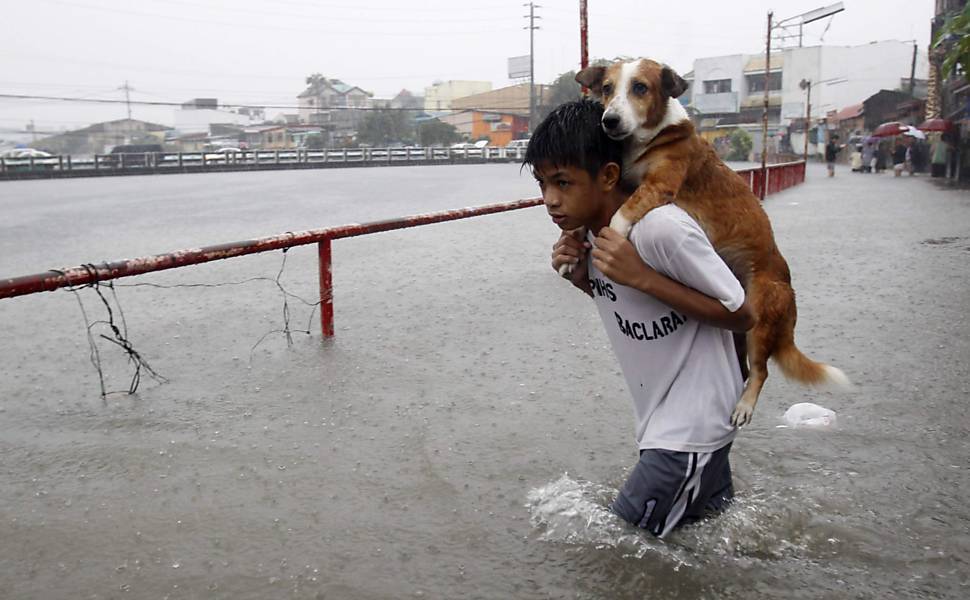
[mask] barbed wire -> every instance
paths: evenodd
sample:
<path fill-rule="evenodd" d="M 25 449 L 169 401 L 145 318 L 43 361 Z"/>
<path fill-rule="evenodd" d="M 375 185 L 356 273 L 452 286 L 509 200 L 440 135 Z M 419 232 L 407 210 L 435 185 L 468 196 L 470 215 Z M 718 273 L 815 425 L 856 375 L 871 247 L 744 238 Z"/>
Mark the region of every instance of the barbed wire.
<path fill-rule="evenodd" d="M 149 287 L 163 289 L 186 288 L 214 288 L 239 285 L 260 281 L 272 282 L 282 296 L 282 327 L 265 332 L 250 349 L 250 364 L 253 359 L 255 351 L 270 335 L 279 333 L 284 335 L 288 347 L 293 347 L 292 333 L 312 334 L 310 327 L 317 310 L 323 300 L 312 302 L 288 290 L 281 281 L 286 265 L 288 248 L 283 248 L 280 266 L 275 277 L 258 276 L 236 281 L 215 283 L 161 284 L 150 282 L 141 282 L 128 284 L 95 281 L 81 286 L 68 285 L 64 288 L 73 294 L 78 304 L 84 323 L 89 349 L 89 359 L 98 374 L 101 398 L 105 398 L 112 393 L 123 393 L 123 389 L 107 391 L 100 350 L 93 330 L 99 325 L 105 325 L 110 329 L 112 337 L 102 333 L 97 336 L 121 348 L 127 355 L 128 361 L 134 364 L 134 371 L 126 393 L 130 395 L 135 393 L 140 385 L 142 370 L 159 383 L 168 383 L 168 379 L 155 371 L 141 353 L 136 350 L 128 337 L 127 321 L 117 293 L 117 287 Z M 106 319 L 91 321 L 79 291 L 90 287 L 97 295 L 107 315 Z M 290 299 L 294 299 L 311 308 L 305 329 L 295 329 L 291 327 Z M 81 265 L 92 278 L 97 276 L 97 265 L 88 263 Z M 111 302 L 101 291 L 102 286 L 111 289 Z M 54 269 L 52 270 L 67 279 L 67 273 Z M 115 310 L 120 318 L 120 327 L 115 321 Z"/>
<path fill-rule="evenodd" d="M 106 387 L 100 352 L 92 330 L 99 325 L 105 325 L 110 329 L 113 338 L 101 333 L 97 335 L 107 341 L 120 347 L 127 355 L 128 362 L 134 364 L 134 371 L 126 394 L 134 394 L 140 385 L 142 369 L 158 382 L 163 383 L 169 381 L 153 369 L 146 359 L 135 349 L 128 338 L 128 331 L 126 319 L 115 289 L 113 282 L 94 282 L 79 287 L 71 285 L 66 287 L 76 298 L 83 318 L 90 351 L 90 361 L 98 373 L 101 398 L 105 398 L 112 393 L 122 393 L 118 391 L 108 391 Z M 92 288 L 102 303 L 107 314 L 107 319 L 90 321 L 78 289 Z M 115 322 L 113 306 L 101 291 L 101 286 L 109 288 L 122 322 L 121 329 Z M 89 262 L 81 266 L 92 276 L 96 276 L 97 267 Z M 61 271 L 53 270 L 66 278 L 67 274 Z"/>

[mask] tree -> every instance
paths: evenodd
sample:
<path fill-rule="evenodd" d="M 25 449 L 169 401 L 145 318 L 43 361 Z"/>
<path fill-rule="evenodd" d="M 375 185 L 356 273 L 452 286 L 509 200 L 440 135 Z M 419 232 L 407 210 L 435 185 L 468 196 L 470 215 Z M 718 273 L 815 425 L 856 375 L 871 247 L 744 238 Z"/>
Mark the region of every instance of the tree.
<path fill-rule="evenodd" d="M 729 136 L 730 150 L 726 160 L 747 161 L 753 145 L 751 137 L 747 132 L 742 129 L 734 129 Z"/>
<path fill-rule="evenodd" d="M 319 150 L 325 148 L 325 141 L 324 136 L 320 133 L 311 133 L 306 136 L 305 141 L 305 147 L 312 150 Z"/>
<path fill-rule="evenodd" d="M 580 85 L 575 79 L 577 73 L 574 71 L 568 71 L 559 75 L 553 82 L 550 87 L 548 103 L 553 106 L 557 106 L 563 103 L 580 99 L 582 95 L 582 90 Z"/>
<path fill-rule="evenodd" d="M 418 129 L 418 138 L 421 146 L 445 145 L 449 145 L 460 140 L 460 134 L 454 126 L 437 119 L 432 119 L 421 124 Z"/>
<path fill-rule="evenodd" d="M 414 135 L 413 121 L 407 111 L 399 110 L 380 109 L 368 112 L 361 121 L 358 130 L 357 143 L 381 147 L 392 144 L 409 142 L 413 141 Z"/>
<path fill-rule="evenodd" d="M 945 53 L 942 65 L 942 73 L 943 77 L 949 77 L 957 74 L 957 67 L 964 74 L 970 74 L 970 4 L 966 4 L 960 13 L 948 20 L 938 33 L 933 44 L 933 49 L 942 49 Z"/>
<path fill-rule="evenodd" d="M 567 71 L 557 76 L 542 99 L 542 104 L 538 109 L 538 117 L 541 121 L 555 108 L 563 103 L 582 99 L 582 88 L 575 79 L 577 71 Z M 612 61 L 605 59 L 595 59 L 590 66 L 608 66 L 618 60 L 628 60 L 624 57 L 618 57 Z"/>

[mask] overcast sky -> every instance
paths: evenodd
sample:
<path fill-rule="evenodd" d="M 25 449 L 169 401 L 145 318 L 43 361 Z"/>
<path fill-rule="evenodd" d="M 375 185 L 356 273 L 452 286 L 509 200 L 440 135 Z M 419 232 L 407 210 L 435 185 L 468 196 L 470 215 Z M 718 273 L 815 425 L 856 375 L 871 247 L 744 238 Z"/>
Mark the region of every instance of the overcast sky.
<path fill-rule="evenodd" d="M 359 86 L 381 97 L 391 97 L 404 87 L 419 94 L 435 80 L 464 79 L 491 81 L 495 88 L 511 84 L 507 76 L 507 57 L 528 54 L 527 6 L 512 0 L 366 0 L 35 0 L 7 1 L 3 5 L 0 89 L 7 94 L 124 99 L 120 86 L 129 81 L 132 100 L 181 102 L 196 97 L 215 97 L 226 103 L 294 105 L 308 74 L 316 72 Z M 693 59 L 728 54 L 763 52 L 767 11 L 775 10 L 776 21 L 833 3 L 829 0 L 735 0 L 667 2 L 640 0 L 588 0 L 590 57 L 647 56 L 663 60 L 682 73 L 691 70 Z M 846 11 L 805 27 L 804 45 L 856 45 L 878 40 L 916 40 L 922 50 L 928 45 L 933 0 L 844 0 Z M 535 66 L 537 82 L 547 82 L 579 65 L 579 0 L 544 0 L 536 11 Z M 98 105 L 49 101 L 0 99 L 0 131 L 21 130 L 33 119 L 38 130 L 74 129 L 99 121 L 126 117 L 125 105 Z M 132 117 L 172 125 L 172 107 L 132 106 Z M 268 117 L 295 110 L 269 109 Z"/>

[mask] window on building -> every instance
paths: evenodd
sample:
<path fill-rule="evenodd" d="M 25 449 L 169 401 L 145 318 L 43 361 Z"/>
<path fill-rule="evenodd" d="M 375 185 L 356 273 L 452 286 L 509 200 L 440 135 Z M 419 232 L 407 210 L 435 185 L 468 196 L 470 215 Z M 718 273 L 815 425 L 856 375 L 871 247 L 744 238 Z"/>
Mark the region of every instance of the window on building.
<path fill-rule="evenodd" d="M 710 94 L 727 93 L 731 92 L 731 79 L 721 79 L 719 80 L 708 80 L 704 81 L 704 94 Z"/>
<path fill-rule="evenodd" d="M 746 78 L 749 93 L 756 92 L 763 92 L 765 89 L 765 78 L 764 73 L 747 75 Z M 776 72 L 774 73 L 769 73 L 769 91 L 780 91 L 782 88 L 782 72 Z"/>

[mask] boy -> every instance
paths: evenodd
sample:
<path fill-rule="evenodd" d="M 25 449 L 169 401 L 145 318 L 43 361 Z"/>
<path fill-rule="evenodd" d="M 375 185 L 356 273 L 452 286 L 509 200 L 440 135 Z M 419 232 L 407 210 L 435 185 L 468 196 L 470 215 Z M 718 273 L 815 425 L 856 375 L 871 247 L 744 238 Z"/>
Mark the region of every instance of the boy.
<path fill-rule="evenodd" d="M 601 127 L 602 105 L 585 100 L 559 106 L 535 129 L 523 162 L 529 165 L 540 186 L 547 211 L 563 232 L 552 253 L 553 270 L 567 263 L 573 265 L 571 282 L 594 298 L 633 398 L 636 437 L 641 457 L 611 507 L 618 516 L 662 538 L 678 525 L 695 521 L 710 511 L 718 511 L 734 496 L 728 455 L 736 431 L 729 419 L 743 387 L 731 331 L 744 332 L 753 325 L 753 313 L 745 301 L 743 287 L 715 252 L 699 225 L 673 203 L 654 209 L 633 227 L 628 240 L 607 227 L 611 217 L 632 190 L 621 188 L 622 145 L 606 137 Z"/>

